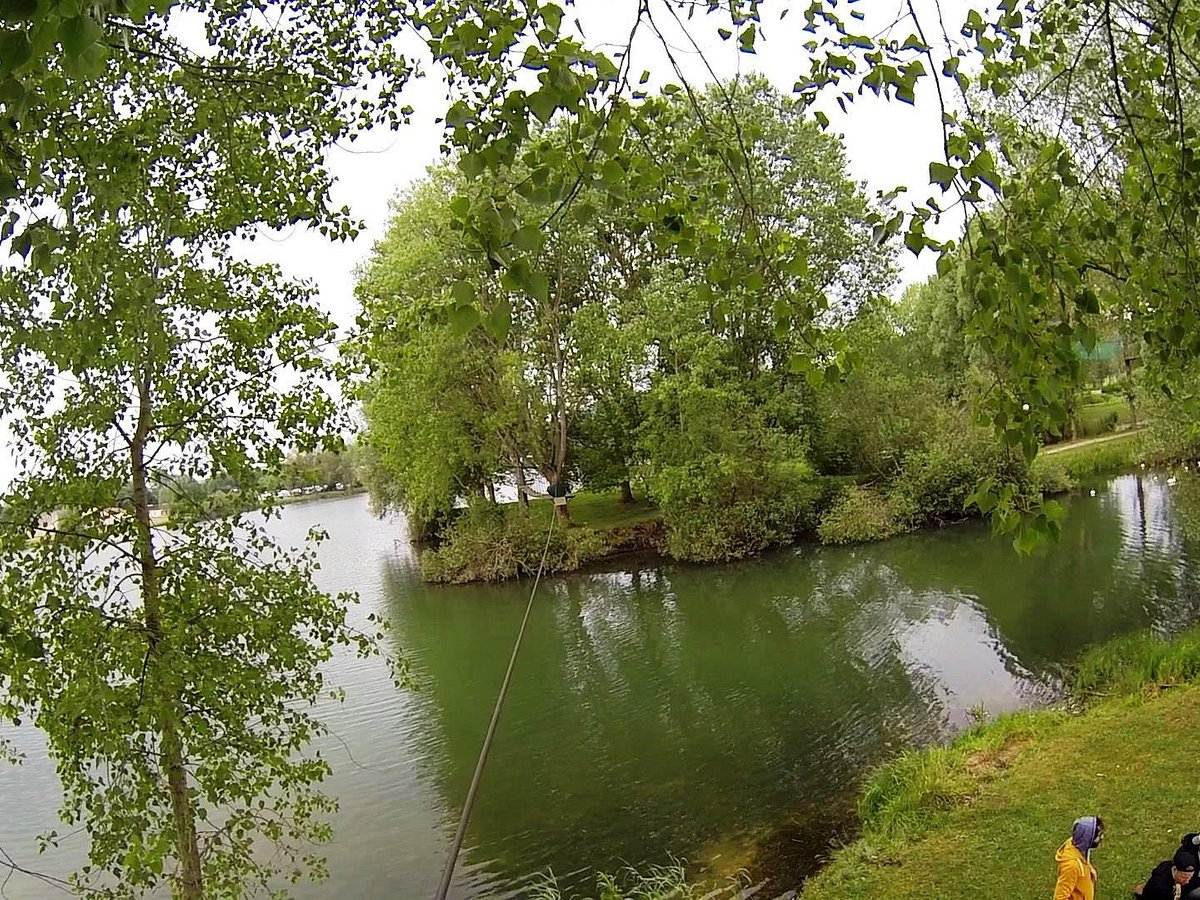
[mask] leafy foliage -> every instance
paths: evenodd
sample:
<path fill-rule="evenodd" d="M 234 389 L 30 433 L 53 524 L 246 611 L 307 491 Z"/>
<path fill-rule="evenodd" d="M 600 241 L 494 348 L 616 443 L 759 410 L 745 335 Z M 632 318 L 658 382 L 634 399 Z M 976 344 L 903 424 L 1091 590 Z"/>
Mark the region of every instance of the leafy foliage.
<path fill-rule="evenodd" d="M 80 892 L 121 898 L 164 889 L 186 898 L 242 895 L 255 885 L 276 887 L 325 870 L 313 846 L 328 838 L 329 801 L 317 788 L 329 767 L 302 752 L 320 726 L 309 709 L 327 693 L 321 668 L 336 645 L 367 653 L 373 640 L 347 625 L 347 597 L 324 596 L 312 583 L 313 556 L 275 547 L 260 526 L 242 517 L 210 521 L 207 510 L 176 509 L 169 532 L 150 521 L 153 480 L 226 480 L 252 507 L 264 472 L 278 471 L 287 451 L 336 446 L 337 408 L 325 389 L 334 372 L 322 349 L 335 339 L 333 324 L 314 308 L 310 287 L 289 280 L 273 267 L 247 264 L 231 251 L 232 241 L 263 228 L 304 222 L 340 238 L 357 230 L 347 211 L 330 208 L 326 148 L 375 120 L 399 121 L 394 92 L 410 72 L 387 39 L 403 22 L 389 7 L 339 2 L 292 4 L 286 29 L 257 7 L 191 2 L 168 11 L 145 4 L 52 4 L 38 14 L 9 3 L 0 35 L 8 51 L 26 41 L 35 52 L 3 56 L 0 140 L 0 238 L 19 260 L 0 274 L 0 410 L 23 447 L 18 477 L 4 500 L 9 520 L 0 532 L 0 716 L 33 721 L 44 731 L 65 792 L 61 816 L 90 836 L 90 865 L 74 876 Z"/>
<path fill-rule="evenodd" d="M 438 548 L 426 550 L 421 555 L 422 576 L 428 581 L 446 583 L 489 582 L 536 575 L 545 556 L 544 573 L 576 571 L 588 562 L 605 555 L 610 549 L 608 536 L 602 532 L 585 528 L 566 529 L 527 515 L 513 514 L 494 504 L 476 502 L 453 521 L 443 534 Z"/>
<path fill-rule="evenodd" d="M 821 518 L 818 529 L 818 535 L 823 543 L 832 544 L 856 543 L 883 540 L 907 531 L 910 518 L 906 509 L 899 507 L 894 499 L 878 490 L 867 487 L 850 486 L 839 496 Z"/>
<path fill-rule="evenodd" d="M 671 240 L 637 222 L 637 210 L 654 198 L 631 176 L 619 197 L 580 185 L 576 214 L 567 218 L 532 185 L 567 174 L 554 169 L 542 177 L 522 163 L 468 181 L 443 170 L 400 200 L 389 233 L 359 277 L 366 334 L 354 353 L 368 371 L 360 389 L 377 463 L 374 476 L 376 506 L 397 505 L 421 523 L 446 517 L 456 498 L 487 493 L 496 474 L 533 467 L 550 486 L 575 478 L 595 489 L 641 479 L 666 512 L 674 552 L 682 558 L 733 558 L 790 540 L 812 523 L 811 492 L 799 483 L 815 417 L 812 389 L 791 367 L 813 353 L 781 324 L 799 296 L 836 320 L 885 290 L 892 280 L 891 249 L 871 242 L 865 222 L 871 204 L 846 177 L 840 143 L 803 120 L 802 111 L 758 79 L 715 86 L 688 102 L 671 95 L 656 100 L 657 115 L 640 139 L 678 162 L 675 181 L 690 184 L 691 200 L 670 219 Z M 523 258 L 506 269 L 476 246 L 473 226 L 457 219 L 467 196 L 518 177 L 511 215 L 544 215 L 540 229 L 513 234 Z M 759 271 L 740 284 L 692 256 L 703 231 L 726 235 L 731 244 L 790 243 L 810 250 L 805 266 L 771 280 Z M 732 183 L 712 184 L 711 156 L 736 137 L 752 148 L 744 162 L 770 233 L 747 226 L 745 202 Z M 571 127 L 541 129 L 528 139 L 540 149 L 562 148 L 575 139 Z M 743 503 L 744 532 L 728 514 L 729 503 Z M 548 277 L 533 284 L 524 276 L 544 269 Z M 712 279 L 727 281 L 715 294 Z"/>

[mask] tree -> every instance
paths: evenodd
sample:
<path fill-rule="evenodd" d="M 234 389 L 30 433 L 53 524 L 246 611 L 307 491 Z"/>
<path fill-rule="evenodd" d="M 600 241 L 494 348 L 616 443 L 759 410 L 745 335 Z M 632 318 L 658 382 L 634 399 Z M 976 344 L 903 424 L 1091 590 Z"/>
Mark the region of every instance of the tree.
<path fill-rule="evenodd" d="M 323 871 L 311 845 L 327 838 L 329 801 L 317 789 L 329 766 L 302 753 L 320 726 L 307 710 L 326 692 L 321 666 L 338 644 L 369 651 L 372 640 L 346 625 L 346 597 L 328 597 L 312 586 L 312 554 L 276 548 L 262 527 L 240 517 L 212 520 L 175 509 L 169 533 L 150 521 L 154 480 L 227 478 L 254 498 L 262 471 L 278 469 L 290 441 L 309 451 L 336 427 L 333 401 L 320 386 L 333 373 L 321 350 L 335 337 L 332 324 L 315 309 L 309 288 L 235 257 L 230 243 L 263 227 L 306 222 L 343 237 L 356 230 L 347 212 L 330 209 L 324 151 L 375 118 L 397 120 L 393 92 L 409 71 L 387 42 L 402 22 L 392 10 L 355 2 L 292 5 L 286 29 L 264 9 L 209 3 L 186 4 L 204 39 L 147 7 L 97 6 L 73 17 L 58 7 L 4 26 L 6 50 L 39 33 L 61 39 L 52 51 L 3 59 L 5 122 L 0 134 L 6 169 L 2 237 L 23 261 L 0 275 L 0 341 L 5 359 L 0 409 L 24 447 L 18 478 L 4 499 L 10 518 L 0 533 L 0 715 L 31 720 L 44 730 L 64 788 L 63 816 L 90 836 L 90 866 L 73 877 L 80 888 L 98 896 L 130 896 L 165 886 L 181 897 L 233 896 Z"/>
<path fill-rule="evenodd" d="M 489 486 L 498 470 L 535 468 L 554 492 L 566 490 L 573 472 L 574 426 L 611 390 L 618 390 L 632 364 L 613 357 L 626 351 L 614 315 L 617 292 L 595 221 L 563 220 L 543 232 L 530 228 L 520 237 L 548 273 L 524 288 L 452 227 L 452 176 L 442 171 L 401 200 L 386 236 L 361 274 L 358 291 L 367 332 L 358 353 L 372 369 L 362 388 L 369 439 L 389 473 L 375 483 L 394 486 L 405 511 L 427 519 L 448 511 L 456 496 L 467 496 Z M 480 297 L 487 321 L 504 324 L 498 335 L 464 299 Z M 569 521 L 566 506 L 555 507 Z"/>
<path fill-rule="evenodd" d="M 366 377 L 350 387 L 362 400 L 366 426 L 364 442 L 372 451 L 367 480 L 375 510 L 402 509 L 420 534 L 448 515 L 457 498 L 482 493 L 505 464 L 520 467 L 524 459 L 517 400 L 511 394 L 505 356 L 494 340 L 464 339 L 463 330 L 474 323 L 460 321 L 444 303 L 455 284 L 463 283 L 474 293 L 486 282 L 487 268 L 463 252 L 461 239 L 449 227 L 450 175 L 437 170 L 396 202 L 389 230 L 359 274 L 356 293 L 362 307 L 363 337 L 345 351 L 363 367 Z"/>

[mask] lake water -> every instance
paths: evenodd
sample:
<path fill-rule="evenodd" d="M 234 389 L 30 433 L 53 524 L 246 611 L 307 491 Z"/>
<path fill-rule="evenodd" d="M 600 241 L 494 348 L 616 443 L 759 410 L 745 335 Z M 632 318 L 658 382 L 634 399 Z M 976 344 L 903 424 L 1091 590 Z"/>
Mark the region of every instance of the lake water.
<path fill-rule="evenodd" d="M 1062 541 L 1026 559 L 981 525 L 966 525 L 854 548 L 801 547 L 732 566 L 694 567 L 655 560 L 624 560 L 603 571 L 545 581 L 541 588 L 451 894 L 459 898 L 520 896 L 537 874 L 553 870 L 562 885 L 581 890 L 591 884 L 593 870 L 667 861 L 670 854 L 724 868 L 741 862 L 737 851 L 755 837 L 789 844 L 798 877 L 845 817 L 861 774 L 903 747 L 939 741 L 979 716 L 1054 699 L 1063 667 L 1088 645 L 1139 629 L 1178 630 L 1200 618 L 1200 568 L 1192 560 L 1196 523 L 1183 498 L 1195 485 L 1168 486 L 1162 476 L 1126 476 L 1072 498 Z M 330 673 L 350 697 L 324 714 L 335 735 L 321 746 L 337 769 L 327 788 L 341 799 L 328 883 L 296 890 L 297 897 L 425 898 L 434 892 L 530 585 L 435 587 L 422 584 L 400 521 L 374 520 L 363 497 L 289 505 L 272 528 L 283 542 L 299 541 L 313 524 L 329 530 L 318 580 L 328 591 L 357 590 L 363 602 L 353 613 L 386 612 L 393 624 L 391 651 L 410 659 L 414 687 L 394 689 L 380 660 L 337 658 Z M 33 836 L 56 825 L 57 783 L 35 732 L 14 733 L 30 757 L 23 766 L 0 768 L 0 846 L 22 865 L 63 877 L 85 852 L 80 835 L 39 858 Z M 10 898 L 62 897 L 46 883 L 13 874 L 5 889 Z"/>

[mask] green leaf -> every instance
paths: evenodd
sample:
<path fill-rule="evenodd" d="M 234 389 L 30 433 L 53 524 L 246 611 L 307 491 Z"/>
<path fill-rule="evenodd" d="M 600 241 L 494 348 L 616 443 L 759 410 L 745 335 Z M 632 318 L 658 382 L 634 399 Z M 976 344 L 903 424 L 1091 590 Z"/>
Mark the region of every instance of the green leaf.
<path fill-rule="evenodd" d="M 943 191 L 947 191 L 953 183 L 958 171 L 955 167 L 934 160 L 929 166 L 930 182 L 939 185 Z"/>
<path fill-rule="evenodd" d="M 477 178 L 484 172 L 486 167 L 483 159 L 479 154 L 473 153 L 466 153 L 459 159 L 459 167 L 468 178 Z"/>
<path fill-rule="evenodd" d="M 78 16 L 65 19 L 59 24 L 59 37 L 66 55 L 79 57 L 90 47 L 103 37 L 103 31 L 100 25 L 93 19 L 87 16 Z"/>
<path fill-rule="evenodd" d="M 974 491 L 964 500 L 964 511 L 975 505 L 985 516 L 997 506 L 998 498 L 995 492 L 995 478 L 990 476 L 979 483 Z"/>
<path fill-rule="evenodd" d="M 512 308 L 510 302 L 506 299 L 501 299 L 490 310 L 484 322 L 485 328 L 494 339 L 500 343 L 505 343 L 511 327 L 512 315 Z"/>
<path fill-rule="evenodd" d="M 994 191 L 1000 192 L 1000 180 L 996 170 L 995 160 L 989 150 L 985 149 L 979 152 L 971 163 L 963 172 L 966 177 L 980 179 Z"/>
<path fill-rule="evenodd" d="M 525 288 L 528 294 L 536 300 L 542 303 L 547 303 L 549 296 L 549 284 L 546 275 L 541 272 L 533 272 L 527 281 Z"/>
<path fill-rule="evenodd" d="M 529 96 L 527 102 L 529 108 L 541 123 L 545 124 L 549 122 L 558 108 L 561 96 L 557 89 L 545 87 Z"/>
<path fill-rule="evenodd" d="M 24 31 L 5 31 L 0 33 L 0 64 L 6 71 L 13 71 L 18 69 L 32 58 L 33 48 Z"/>
<path fill-rule="evenodd" d="M 12 23 L 27 21 L 36 14 L 38 5 L 37 0 L 0 0 L 0 20 Z"/>
<path fill-rule="evenodd" d="M 534 225 L 527 225 L 514 232 L 512 243 L 519 251 L 535 253 L 541 250 L 544 241 L 544 237 L 540 228 Z"/>
<path fill-rule="evenodd" d="M 613 187 L 611 186 L 622 184 L 626 176 L 625 170 L 617 160 L 613 159 L 608 159 L 603 163 L 600 173 L 600 177 L 606 186 Z"/>
<path fill-rule="evenodd" d="M 787 261 L 786 266 L 787 273 L 796 277 L 802 277 L 808 275 L 810 268 L 808 254 L 807 250 L 801 248 Z"/>
<path fill-rule="evenodd" d="M 544 4 L 539 7 L 538 12 L 547 26 L 555 32 L 559 32 L 561 25 L 561 21 L 564 14 L 561 8 L 553 4 Z"/>
<path fill-rule="evenodd" d="M 457 305 L 461 306 L 472 305 L 476 302 L 476 292 L 474 286 L 469 282 L 460 280 L 453 283 L 451 287 L 451 296 Z"/>
<path fill-rule="evenodd" d="M 480 316 L 477 308 L 473 305 L 465 305 L 451 308 L 449 315 L 449 321 L 452 332 L 459 337 L 464 336 L 480 323 Z"/>
<path fill-rule="evenodd" d="M 27 636 L 20 644 L 18 652 L 27 659 L 40 659 L 44 657 L 45 653 L 45 646 L 43 640 L 37 636 Z"/>
<path fill-rule="evenodd" d="M 756 25 L 752 21 L 739 35 L 739 48 L 742 53 L 755 54 Z"/>

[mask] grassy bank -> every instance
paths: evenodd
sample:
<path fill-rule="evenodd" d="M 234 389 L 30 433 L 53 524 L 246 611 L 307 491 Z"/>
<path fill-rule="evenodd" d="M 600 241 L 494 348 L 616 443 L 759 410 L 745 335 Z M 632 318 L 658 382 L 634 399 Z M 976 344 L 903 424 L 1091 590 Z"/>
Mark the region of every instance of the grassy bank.
<path fill-rule="evenodd" d="M 1131 468 L 1145 460 L 1146 454 L 1146 430 L 1135 430 L 1097 440 L 1081 441 L 1074 444 L 1060 444 L 1044 448 L 1039 455 L 1040 462 L 1062 468 L 1068 475 L 1077 480 L 1098 475 L 1112 474 Z"/>
<path fill-rule="evenodd" d="M 1200 732 L 1200 688 L 1193 684 L 1200 671 L 1200 631 L 1192 631 L 1169 644 L 1147 635 L 1125 638 L 1087 653 L 1078 671 L 1077 692 L 1088 708 L 1081 716 L 1052 711 L 1016 714 L 964 733 L 949 747 L 906 753 L 875 774 L 864 789 L 859 806 L 863 837 L 835 853 L 829 865 L 805 886 L 804 900 L 848 900 L 871 897 L 908 898 L 948 897 L 973 892 L 971 885 L 1003 886 L 1003 897 L 1044 899 L 1053 891 L 1055 850 L 1078 815 L 1099 814 L 1106 819 L 1110 840 L 1094 855 L 1105 896 L 1127 896 L 1159 860 L 1169 857 L 1180 835 L 1195 828 L 1195 813 L 1187 799 L 1194 776 L 1194 744 Z"/>
<path fill-rule="evenodd" d="M 568 507 L 572 522 L 577 527 L 593 529 L 605 529 L 627 527 L 643 523 L 660 521 L 661 514 L 657 506 L 645 499 L 636 499 L 630 503 L 621 503 L 619 490 L 597 492 L 581 491 L 570 499 Z M 553 502 L 545 497 L 530 502 L 530 516 L 544 527 L 554 513 Z M 520 515 L 519 504 L 505 504 L 507 515 Z"/>

